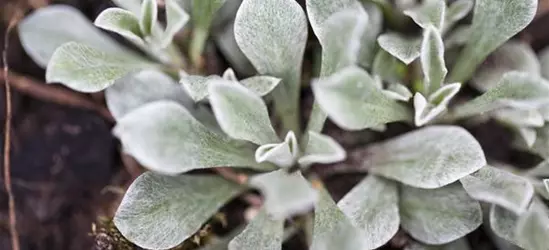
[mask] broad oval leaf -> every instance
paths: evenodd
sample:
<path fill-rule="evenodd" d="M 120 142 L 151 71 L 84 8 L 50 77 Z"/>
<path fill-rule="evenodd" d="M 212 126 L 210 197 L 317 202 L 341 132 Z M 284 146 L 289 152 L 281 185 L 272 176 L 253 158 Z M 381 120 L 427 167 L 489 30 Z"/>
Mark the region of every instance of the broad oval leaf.
<path fill-rule="evenodd" d="M 68 42 L 74 41 L 98 48 L 104 51 L 117 53 L 125 50 L 113 40 L 103 33 L 96 29 L 90 21 L 75 8 L 65 5 L 54 5 L 38 9 L 28 16 L 18 24 L 18 31 L 22 46 L 32 59 L 40 66 L 45 68 L 54 52 L 58 47 Z"/>
<path fill-rule="evenodd" d="M 148 249 L 168 249 L 176 246 L 195 233 L 212 216 L 216 213 L 218 209 L 242 191 L 241 187 L 222 178 L 211 176 L 183 175 L 174 177 L 159 175 L 148 172 L 137 178 L 128 189 L 114 217 L 114 223 L 124 237 L 141 247 Z"/>
<path fill-rule="evenodd" d="M 324 135 L 312 131 L 308 131 L 308 137 L 307 144 L 304 151 L 302 157 L 298 161 L 302 167 L 307 166 L 311 164 L 318 163 L 325 164 L 337 162 L 344 160 L 346 156 L 346 152 L 344 148 L 340 145 L 332 138 L 328 136 Z"/>
<path fill-rule="evenodd" d="M 549 234 L 549 212 L 545 204 L 540 201 L 534 201 L 529 210 L 518 219 L 515 231 L 515 236 L 517 241 L 524 249 L 541 250 L 547 249 L 549 245 L 549 238 L 547 237 Z"/>
<path fill-rule="evenodd" d="M 114 32 L 137 44 L 142 44 L 145 42 L 143 40 L 144 36 L 140 28 L 139 19 L 130 11 L 119 8 L 108 8 L 100 13 L 95 20 L 94 23 L 96 26 L 106 30 Z"/>
<path fill-rule="evenodd" d="M 324 31 L 326 27 L 326 22 L 335 14 L 341 11 L 351 9 L 359 9 L 363 8 L 360 2 L 356 0 L 342 0 L 338 1 L 328 0 L 310 0 L 306 2 L 307 12 L 309 21 L 314 32 L 320 41 L 324 39 L 323 35 L 329 34 Z"/>
<path fill-rule="evenodd" d="M 444 0 L 430 0 L 428 1 L 424 1 L 422 5 L 419 7 L 404 11 L 404 14 L 412 18 L 414 22 L 424 29 L 426 29 L 429 25 L 433 25 L 436 29 L 440 31 L 444 26 L 445 19 L 446 13 L 446 4 Z"/>
<path fill-rule="evenodd" d="M 329 77 L 319 79 L 311 85 L 316 99 L 319 105 L 336 124 L 344 129 L 353 130 L 359 130 L 372 127 L 391 122 L 409 120 L 411 116 L 410 112 L 406 106 L 386 96 L 381 89 L 377 88 L 374 79 L 365 71 L 357 67 L 351 66 L 336 73 Z"/>
<path fill-rule="evenodd" d="M 380 47 L 404 63 L 408 65 L 420 56 L 421 46 L 421 39 L 405 37 L 397 33 L 388 33 L 382 35 L 378 37 L 378 42 Z"/>
<path fill-rule="evenodd" d="M 261 96 L 264 96 L 270 93 L 276 88 L 281 81 L 281 79 L 279 78 L 268 76 L 254 76 L 249 78 L 241 80 L 240 83 L 241 84 L 250 90 Z"/>
<path fill-rule="evenodd" d="M 478 171 L 470 175 L 465 177 L 460 180 L 463 186 L 469 195 L 475 199 L 495 204 L 519 214 L 523 213 L 528 207 L 534 194 L 534 188 L 527 179 L 503 170 L 486 165 Z"/>
<path fill-rule="evenodd" d="M 431 25 L 426 27 L 423 35 L 423 39 L 421 45 L 421 56 L 420 54 L 422 69 L 424 76 L 423 88 L 422 92 L 430 94 L 438 90 L 443 85 L 447 72 L 444 57 L 444 46 L 440 32 Z"/>
<path fill-rule="evenodd" d="M 471 198 L 459 183 L 455 183 L 436 189 L 425 190 L 406 186 L 401 187 L 400 202 L 400 206 L 401 226 L 414 238 L 424 243 L 436 245 L 445 244 L 456 240 L 468 234 L 480 226 L 482 222 L 482 211 L 479 203 Z"/>
<path fill-rule="evenodd" d="M 470 35 L 466 46 L 459 56 L 451 72 L 449 79 L 452 82 L 465 82 L 470 79 L 476 69 L 486 58 L 491 53 L 509 39 L 527 26 L 533 19 L 537 10 L 538 0 L 509 1 L 476 0 L 472 26 Z"/>
<path fill-rule="evenodd" d="M 477 171 L 487 163 L 481 147 L 474 137 L 463 128 L 454 126 L 430 126 L 403 135 L 371 147 L 369 151 L 369 156 L 363 164 L 371 167 L 370 172 L 389 178 L 397 180 L 407 185 L 419 188 L 433 189 L 447 185 Z"/>
<path fill-rule="evenodd" d="M 223 80 L 215 80 L 210 83 L 209 88 L 209 98 L 212 109 L 220 126 L 226 134 L 235 139 L 246 140 L 259 145 L 279 142 L 279 139 L 271 124 L 267 108 L 261 97 L 245 87 L 234 82 Z"/>
<path fill-rule="evenodd" d="M 228 246 L 228 250 L 280 250 L 282 247 L 284 223 L 284 219 L 274 219 L 270 217 L 264 209 L 261 209 L 251 222 L 247 225 L 245 229 L 230 242 Z"/>
<path fill-rule="evenodd" d="M 470 101 L 456 107 L 453 114 L 456 117 L 461 118 L 475 115 L 505 107 L 516 107 L 526 109 L 538 108 L 549 103 L 549 82 L 538 76 L 527 73 L 513 71 L 505 74 L 497 85 L 482 95 Z"/>
<path fill-rule="evenodd" d="M 483 91 L 487 91 L 497 85 L 504 74 L 510 71 L 514 70 L 529 73 L 536 76 L 541 73 L 540 64 L 535 53 L 529 44 L 518 41 L 510 41 L 504 44 L 491 54 L 483 64 L 479 68 L 471 80 L 471 84 L 477 89 Z"/>
<path fill-rule="evenodd" d="M 312 209 L 318 198 L 318 195 L 299 171 L 292 173 L 287 173 L 285 169 L 281 169 L 279 170 L 254 176 L 250 180 L 250 185 L 260 189 L 265 198 L 264 206 L 267 213 L 275 219 L 284 219 L 297 214 L 305 212 Z"/>
<path fill-rule="evenodd" d="M 144 59 L 129 53 L 116 53 L 101 51 L 96 48 L 74 42 L 69 42 L 58 48 L 54 53 L 48 65 L 46 73 L 46 81 L 49 83 L 59 82 L 75 90 L 82 92 L 98 92 L 112 85 L 117 80 L 131 73 L 146 69 L 154 69 L 158 66 Z"/>
<path fill-rule="evenodd" d="M 266 170 L 271 167 L 257 165 L 253 157 L 253 149 L 242 144 L 242 142 L 231 139 L 211 131 L 199 122 L 182 106 L 172 101 L 157 101 L 143 106 L 131 112 L 120 119 L 113 132 L 121 141 L 125 151 L 132 155 L 144 166 L 154 171 L 169 174 L 177 174 L 196 169 L 216 167 L 248 167 Z"/>
<path fill-rule="evenodd" d="M 186 107 L 190 110 L 194 103 L 186 93 L 183 88 L 179 85 L 170 77 L 158 71 L 144 70 L 117 80 L 115 84 L 105 90 L 105 97 L 107 105 L 111 113 L 117 120 L 133 110 L 147 103 L 162 100 L 172 100 L 177 102 Z"/>
<path fill-rule="evenodd" d="M 364 232 L 364 240 L 368 243 L 362 249 L 375 249 L 380 247 L 386 243 L 397 233 L 400 223 L 400 219 L 398 205 L 398 191 L 395 183 L 373 175 L 370 175 L 357 185 L 338 202 L 338 206 L 341 210 L 349 219 L 351 223 Z"/>
<path fill-rule="evenodd" d="M 315 206 L 315 212 L 313 230 L 312 242 L 310 250 L 334 250 L 332 249 L 345 250 L 370 249 L 366 247 L 371 243 L 367 243 L 365 236 L 366 234 L 351 224 L 351 223 L 345 214 L 340 210 L 327 191 L 323 187 L 320 191 L 319 199 Z"/>
<path fill-rule="evenodd" d="M 520 246 L 520 244 L 516 241 L 515 234 L 518 217 L 514 212 L 508 210 L 494 204 L 490 209 L 489 216 L 490 226 L 494 233 L 496 235 L 516 245 Z"/>

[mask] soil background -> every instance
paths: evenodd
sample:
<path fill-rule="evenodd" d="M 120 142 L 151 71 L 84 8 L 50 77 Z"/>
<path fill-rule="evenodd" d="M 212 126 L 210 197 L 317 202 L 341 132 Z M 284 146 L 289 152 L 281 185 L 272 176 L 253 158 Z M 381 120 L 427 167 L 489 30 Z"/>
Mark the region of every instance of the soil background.
<path fill-rule="evenodd" d="M 17 229 L 20 236 L 21 250 L 58 250 L 113 249 L 111 234 L 103 233 L 100 225 L 93 230 L 92 226 L 103 218 L 112 216 L 125 189 L 133 179 L 143 171 L 130 157 L 121 154 L 119 143 L 111 134 L 111 129 L 114 124 L 105 107 L 102 93 L 87 95 L 74 92 L 59 85 L 45 85 L 44 80 L 45 71 L 34 63 L 23 51 L 15 28 L 9 36 L 8 55 L 13 114 L 11 140 L 11 161 L 12 179 L 17 211 Z M 532 155 L 519 152 L 511 148 L 511 132 L 493 122 L 489 122 L 479 126 L 467 127 L 481 143 L 489 158 L 525 167 L 534 165 L 539 159 Z M 102 10 L 115 5 L 107 0 L 71 0 L 59 1 L 39 0 L 19 1 L 0 0 L 0 35 L 4 38 L 9 21 L 19 12 L 26 15 L 36 8 L 55 3 L 69 4 L 79 9 L 92 21 Z M 543 49 L 549 42 L 549 0 L 540 0 L 539 12 L 534 22 L 524 31 L 517 37 L 530 43 L 535 50 Z M 378 140 L 400 134 L 412 129 L 402 125 L 391 125 L 386 133 L 344 133 L 328 123 L 326 130 L 346 147 L 351 149 L 360 145 L 361 141 Z M 8 201 L 1 178 L 0 195 L 0 250 L 11 250 L 8 220 Z M 325 179 L 326 185 L 337 200 L 363 176 L 343 175 Z M 219 73 L 226 65 L 220 53 L 210 46 L 206 53 L 207 67 L 214 73 Z M 224 208 L 229 226 L 235 226 L 242 221 L 243 203 L 236 201 Z M 481 228 L 468 237 L 473 249 L 496 249 L 490 242 Z M 298 234 L 283 246 L 287 250 L 305 250 L 303 237 Z M 4 78 L 0 76 L 0 121 L 4 125 L 5 111 Z M 387 249 L 399 249 L 406 241 L 406 235 L 400 235 L 388 244 Z M 311 99 L 310 92 L 304 90 L 304 103 L 309 104 Z M 0 49 L 5 46 L 2 38 Z"/>

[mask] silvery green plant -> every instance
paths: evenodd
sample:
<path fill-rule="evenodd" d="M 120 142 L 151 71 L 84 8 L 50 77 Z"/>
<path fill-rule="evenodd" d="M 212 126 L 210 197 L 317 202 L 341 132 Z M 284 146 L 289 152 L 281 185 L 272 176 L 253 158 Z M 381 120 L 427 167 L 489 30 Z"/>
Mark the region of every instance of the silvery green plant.
<path fill-rule="evenodd" d="M 300 227 L 306 230 L 311 250 L 342 249 L 376 249 L 390 241 L 401 229 L 413 239 L 406 249 L 470 249 L 464 237 L 486 222 L 500 245 L 511 244 L 527 249 L 542 250 L 548 245 L 549 211 L 545 203 L 549 196 L 549 163 L 544 162 L 526 172 L 487 160 L 479 143 L 463 128 L 450 124 L 459 120 L 487 117 L 499 121 L 517 132 L 516 146 L 548 159 L 549 152 L 549 81 L 549 51 L 536 55 L 529 46 L 510 39 L 533 19 L 538 1 L 460 0 L 397 1 L 396 6 L 384 0 L 305 0 L 307 13 L 295 0 L 253 0 L 233 1 L 209 0 L 165 1 L 166 26 L 157 22 L 158 8 L 154 0 L 116 0 L 120 8 L 105 9 L 95 20 L 95 26 L 120 35 L 144 53 L 135 53 L 101 33 L 76 10 L 65 6 L 54 6 L 38 10 L 20 24 L 19 31 L 24 48 L 38 64 L 47 68 L 46 79 L 83 92 L 105 91 L 107 104 L 117 122 L 113 132 L 120 139 L 124 150 L 150 171 L 137 178 L 127 191 L 113 220 L 123 235 L 138 246 L 148 249 L 168 249 L 178 245 L 190 237 L 226 203 L 252 189 L 259 190 L 265 200 L 257 214 L 242 230 L 217 245 L 219 249 L 244 250 L 280 249 L 286 236 Z M 321 133 L 327 118 L 344 130 L 385 130 L 387 124 L 399 122 L 418 126 L 417 130 L 383 141 L 361 147 L 366 156 L 356 165 L 339 168 L 334 172 L 359 172 L 369 174 L 336 203 L 310 169 L 312 164 L 329 164 L 344 161 L 347 153 L 335 140 Z M 310 83 L 315 99 L 306 129 L 300 129 L 300 90 L 308 23 L 321 47 L 320 72 Z M 210 37 L 215 41 L 235 70 L 229 68 L 220 76 L 195 74 L 203 63 L 201 55 Z M 205 172 L 192 175 L 188 171 L 227 167 L 251 176 L 247 181 L 236 183 Z M 392 23 L 412 21 L 422 30 L 417 36 L 404 35 L 395 30 L 384 30 L 384 17 Z M 190 21 L 191 35 L 187 53 L 180 53 L 173 37 Z M 479 97 L 452 104 L 466 82 L 483 93 Z M 216 21 L 221 15 L 229 21 L 225 28 L 212 33 Z M 257 72 L 253 76 L 239 79 L 234 71 L 243 72 L 251 67 Z M 304 218 L 305 223 L 284 222 L 293 217 Z M 274 111 L 270 116 L 268 106 L 271 101 Z M 275 130 L 272 119 L 282 126 Z M 461 20 L 472 14 L 472 21 Z M 491 66 L 490 60 L 502 62 Z"/>

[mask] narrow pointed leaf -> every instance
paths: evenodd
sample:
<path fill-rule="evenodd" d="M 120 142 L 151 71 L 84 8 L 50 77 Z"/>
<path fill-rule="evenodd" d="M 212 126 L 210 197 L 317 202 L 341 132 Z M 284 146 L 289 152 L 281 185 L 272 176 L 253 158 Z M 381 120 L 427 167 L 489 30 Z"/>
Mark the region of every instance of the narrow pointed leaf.
<path fill-rule="evenodd" d="M 549 103 L 549 82 L 538 76 L 520 72 L 513 71 L 505 74 L 497 85 L 482 95 L 466 103 L 455 108 L 454 113 L 455 117 L 467 117 L 505 107 L 536 108 Z"/>
<path fill-rule="evenodd" d="M 247 226 L 244 230 L 229 243 L 228 250 L 280 250 L 282 247 L 284 223 L 284 219 L 276 219 L 272 218 L 262 209 Z"/>
<path fill-rule="evenodd" d="M 361 39 L 361 44 L 359 54 L 359 64 L 361 67 L 369 69 L 371 66 L 378 50 L 377 39 L 382 31 L 383 27 L 384 18 L 382 10 L 378 5 L 372 2 L 366 1 L 362 1 L 362 4 L 368 15 L 368 20 L 367 27 L 364 32 Z"/>
<path fill-rule="evenodd" d="M 370 249 L 366 247 L 370 244 L 364 238 L 366 233 L 353 226 L 345 214 L 340 210 L 327 191 L 323 189 L 319 190 L 320 196 L 318 201 L 315 206 L 314 226 L 313 231 L 312 244 L 309 250 L 334 250 L 332 249 L 345 250 Z"/>
<path fill-rule="evenodd" d="M 420 56 L 421 44 L 421 40 L 414 38 L 408 38 L 396 33 L 388 33 L 382 35 L 378 37 L 378 42 L 381 48 L 397 58 L 404 63 L 408 65 L 413 61 Z"/>
<path fill-rule="evenodd" d="M 265 144 L 260 146 L 255 153 L 255 157 L 256 161 L 260 163 L 265 162 L 270 162 L 282 168 L 288 168 L 294 166 L 300 153 L 297 139 L 294 133 L 291 130 L 286 136 L 284 141 L 280 143 Z"/>
<path fill-rule="evenodd" d="M 210 176 L 185 175 L 173 177 L 159 175 L 148 172 L 142 175 L 135 180 L 129 188 L 123 198 L 114 218 L 114 223 L 124 237 L 141 247 L 148 249 L 168 249 L 176 246 L 199 230 L 206 221 L 216 213 L 218 209 L 240 192 L 242 188 L 222 178 Z"/>
<path fill-rule="evenodd" d="M 157 17 L 158 13 L 157 4 L 155 0 L 143 0 L 141 7 L 141 15 L 139 21 L 141 30 L 144 35 L 150 35 L 154 29 L 154 25 L 155 25 L 157 21 Z"/>
<path fill-rule="evenodd" d="M 485 63 L 482 64 L 473 77 L 471 81 L 472 85 L 479 90 L 483 91 L 487 91 L 497 85 L 504 74 L 510 71 L 514 70 L 529 73 L 535 76 L 540 75 L 541 70 L 540 65 L 535 53 L 529 44 L 517 41 L 509 41 L 492 53 L 488 58 Z"/>
<path fill-rule="evenodd" d="M 487 165 L 471 175 L 465 177 L 460 180 L 463 186 L 469 195 L 475 199 L 495 204 L 519 214 L 523 213 L 529 205 L 534 194 L 534 189 L 527 179 L 503 170 L 493 167 Z"/>
<path fill-rule="evenodd" d="M 130 73 L 146 69 L 152 69 L 158 66 L 134 55 L 122 52 L 120 53 L 112 53 L 101 51 L 96 48 L 74 42 L 70 42 L 58 48 L 52 56 L 46 72 L 46 81 L 49 83 L 58 82 L 62 83 L 71 88 L 83 92 L 95 92 L 103 90 L 113 84 L 116 80 L 121 78 Z"/>
<path fill-rule="evenodd" d="M 319 79 L 312 84 L 313 91 L 320 106 L 337 125 L 345 129 L 352 130 L 359 130 L 391 122 L 407 120 L 411 118 L 407 107 L 388 97 L 381 90 L 376 87 L 374 80 L 368 73 L 363 70 L 356 67 L 349 67 L 340 71 L 329 77 Z M 349 110 L 354 110 L 354 112 L 349 112 Z"/>
<path fill-rule="evenodd" d="M 447 72 L 448 72 L 445 65 L 444 54 L 444 46 L 440 32 L 432 26 L 425 27 L 425 30 L 421 47 L 421 62 L 424 78 L 423 93 L 432 93 L 439 89 L 443 85 Z"/>
<path fill-rule="evenodd" d="M 45 68 L 54 52 L 58 47 L 66 43 L 73 41 L 85 44 L 102 50 L 106 52 L 114 52 L 118 53 L 124 51 L 123 47 L 119 45 L 112 39 L 94 27 L 92 23 L 82 14 L 76 9 L 67 5 L 54 5 L 42 8 L 36 10 L 19 23 L 17 27 L 22 46 L 32 59 L 40 66 Z"/>
<path fill-rule="evenodd" d="M 250 185 L 259 188 L 265 197 L 265 201 L 264 205 L 267 213 L 276 219 L 284 219 L 297 214 L 305 212 L 311 209 L 317 201 L 318 195 L 299 171 L 294 173 L 288 173 L 283 169 L 268 173 L 255 176 L 250 179 Z"/>
<path fill-rule="evenodd" d="M 271 143 L 275 143 L 279 141 L 278 137 L 271 124 L 267 108 L 261 97 L 239 84 L 224 80 L 212 81 L 209 86 L 210 104 L 218 122 L 224 132 L 234 139 L 246 140 L 254 143 L 260 145 Z"/>
<path fill-rule="evenodd" d="M 164 32 L 160 41 L 160 47 L 163 48 L 167 47 L 172 41 L 175 34 L 183 28 L 190 18 L 189 14 L 183 10 L 175 0 L 165 0 L 166 8 L 166 27 Z"/>
<path fill-rule="evenodd" d="M 192 99 L 196 102 L 200 101 L 204 99 L 208 96 L 208 87 L 212 81 L 221 80 L 222 78 L 216 75 L 207 76 L 190 75 L 181 77 L 180 82 L 183 86 L 188 94 L 192 97 Z"/>
<path fill-rule="evenodd" d="M 412 95 L 411 91 L 406 86 L 399 83 L 393 83 L 388 85 L 386 89 L 384 91 L 385 94 L 394 99 L 400 101 L 407 102 L 411 99 Z"/>
<path fill-rule="evenodd" d="M 400 220 L 398 206 L 398 193 L 396 183 L 371 175 L 370 175 L 357 185 L 338 202 L 338 206 L 349 219 L 353 225 L 363 230 L 365 239 L 367 245 L 360 249 L 375 249 L 381 247 L 391 239 L 397 232 L 399 228 Z"/>
<path fill-rule="evenodd" d="M 537 8 L 538 0 L 510 1 L 476 0 L 472 28 L 466 47 L 460 54 L 452 70 L 449 79 L 452 82 L 465 82 L 470 79 L 476 69 L 486 58 L 491 53 L 513 36 L 526 27 L 534 18 Z"/>
<path fill-rule="evenodd" d="M 471 198 L 465 191 L 459 183 L 454 183 L 441 188 L 429 190 L 415 188 L 407 186 L 403 186 L 401 190 L 400 206 L 401 226 L 414 238 L 424 243 L 436 245 L 445 244 L 453 241 L 465 236 L 480 226 L 482 222 L 482 211 L 479 203 Z"/>
<path fill-rule="evenodd" d="M 369 156 L 363 164 L 371 167 L 370 172 L 397 180 L 403 183 L 414 187 L 430 189 L 442 187 L 458 180 L 478 170 L 487 164 L 481 146 L 472 135 L 462 128 L 454 126 L 432 126 L 408 133 L 377 145 L 372 146 L 369 151 Z"/>
<path fill-rule="evenodd" d="M 192 107 L 194 103 L 192 101 L 185 92 L 184 89 L 168 76 L 158 71 L 145 70 L 128 76 L 118 80 L 112 87 L 106 89 L 105 93 L 106 103 L 111 113 L 117 120 L 133 110 L 147 103 L 160 100 L 173 100 L 188 108 Z"/>
<path fill-rule="evenodd" d="M 93 23 L 98 27 L 110 31 L 114 32 L 133 42 L 137 44 L 143 44 L 143 35 L 140 29 L 139 19 L 131 12 L 120 8 L 109 8 L 100 13 L 100 14 Z"/>
<path fill-rule="evenodd" d="M 414 104 L 415 114 L 414 119 L 416 126 L 422 126 L 428 123 L 444 112 L 447 108 L 448 104 L 454 96 L 458 93 L 461 88 L 461 83 L 454 83 L 443 86 L 430 95 L 428 100 L 419 92 L 415 94 L 414 99 Z"/>
<path fill-rule="evenodd" d="M 177 174 L 196 169 L 227 166 L 231 167 L 250 167 L 260 169 L 266 169 L 257 164 L 253 157 L 253 149 L 245 146 L 239 141 L 233 140 L 211 131 L 192 117 L 184 107 L 171 101 L 159 101 L 147 104 L 121 118 L 114 130 L 114 134 L 121 140 L 125 151 L 133 156 L 144 166 L 152 170 L 168 174 Z"/>
<path fill-rule="evenodd" d="M 303 153 L 303 155 L 299 160 L 299 164 L 302 166 L 307 166 L 311 164 L 318 163 L 326 164 L 331 163 L 338 162 L 344 160 L 346 156 L 346 152 L 344 148 L 340 145 L 332 138 L 328 136 L 320 134 L 315 132 L 309 131 L 308 136 L 307 144 Z"/>
<path fill-rule="evenodd" d="M 424 1 L 423 5 L 419 7 L 412 9 L 404 11 L 404 14 L 412 18 L 416 24 L 425 29 L 430 25 L 433 25 L 436 29 L 440 31 L 444 26 L 445 17 L 446 13 L 446 4 L 444 0 L 432 0 L 430 1 Z"/>
<path fill-rule="evenodd" d="M 549 194 L 549 179 L 544 179 L 543 182 L 546 189 Z"/>
<path fill-rule="evenodd" d="M 274 77 L 268 76 L 254 76 L 240 81 L 240 85 L 241 84 L 250 90 L 261 96 L 264 96 L 268 94 L 277 87 L 281 80 L 282 79 Z"/>

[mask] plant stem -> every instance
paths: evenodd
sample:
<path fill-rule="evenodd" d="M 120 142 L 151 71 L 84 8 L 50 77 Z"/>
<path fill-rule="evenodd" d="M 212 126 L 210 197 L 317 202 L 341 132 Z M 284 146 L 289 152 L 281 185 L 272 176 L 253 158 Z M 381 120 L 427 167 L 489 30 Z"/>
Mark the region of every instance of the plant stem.
<path fill-rule="evenodd" d="M 195 28 L 192 33 L 191 43 L 190 44 L 189 51 L 189 55 L 192 63 L 195 68 L 200 69 L 204 66 L 204 62 L 202 56 L 203 51 L 205 47 L 206 42 L 208 38 L 209 34 L 208 30 L 203 29 L 199 27 L 195 27 Z"/>

